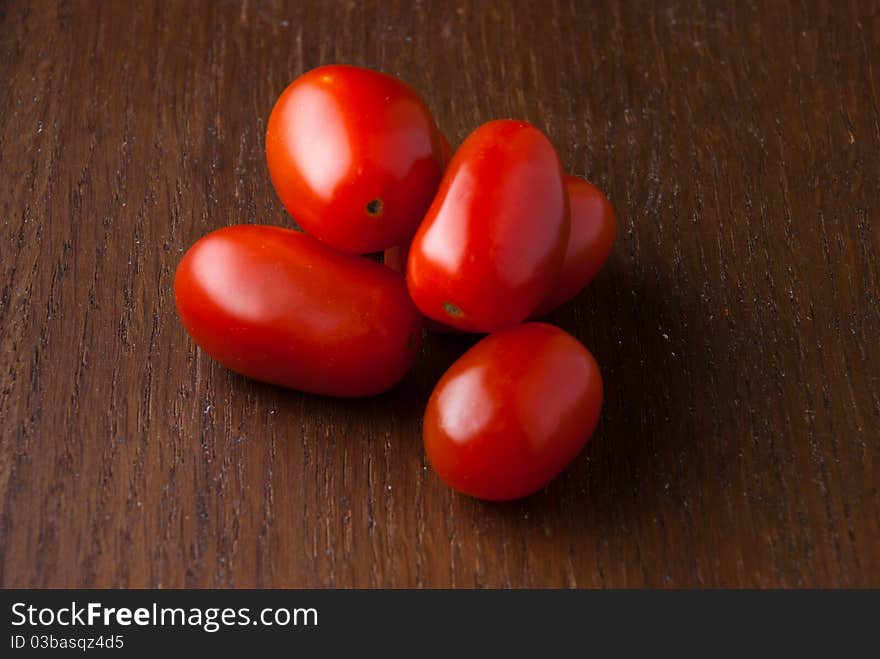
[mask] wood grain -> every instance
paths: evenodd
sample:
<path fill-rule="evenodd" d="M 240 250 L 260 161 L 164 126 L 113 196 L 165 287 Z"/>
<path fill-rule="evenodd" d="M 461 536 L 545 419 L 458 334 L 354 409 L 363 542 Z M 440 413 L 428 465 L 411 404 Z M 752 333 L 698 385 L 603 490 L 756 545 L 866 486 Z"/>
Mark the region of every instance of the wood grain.
<path fill-rule="evenodd" d="M 739 586 L 749 587 L 880 586 L 880 6 L 872 1 L 780 0 L 769 2 L 367 2 L 56 2 L 8 0 L 0 4 L 0 580 L 4 587 Z M 254 383 L 224 370 L 198 351 L 177 321 L 170 287 L 177 260 L 194 239 L 215 228 L 236 223 L 290 223 L 271 188 L 263 156 L 264 126 L 277 93 L 297 74 L 328 61 L 359 64 L 399 75 L 422 93 L 453 143 L 492 117 L 525 117 L 547 130 L 567 168 L 606 189 L 620 216 L 619 240 L 609 265 L 585 293 L 551 317 L 591 348 L 603 369 L 608 394 L 599 431 L 581 457 L 542 493 L 522 502 L 492 506 L 453 494 L 426 467 L 420 440 L 421 413 L 434 382 L 471 340 L 431 335 L 405 384 L 378 398 L 340 402 Z"/>

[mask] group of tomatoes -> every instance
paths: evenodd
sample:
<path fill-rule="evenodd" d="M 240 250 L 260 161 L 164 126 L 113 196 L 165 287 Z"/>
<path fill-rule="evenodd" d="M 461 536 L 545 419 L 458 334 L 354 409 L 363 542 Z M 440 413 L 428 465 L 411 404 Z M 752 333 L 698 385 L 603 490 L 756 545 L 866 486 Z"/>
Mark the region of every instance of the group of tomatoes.
<path fill-rule="evenodd" d="M 334 64 L 311 70 L 289 85 L 276 102 L 267 125 L 266 152 L 271 180 L 285 208 L 305 232 L 259 225 L 230 226 L 207 234 L 189 249 L 177 268 L 173 292 L 181 321 L 197 344 L 221 364 L 248 377 L 298 390 L 340 397 L 368 396 L 385 391 L 401 381 L 419 351 L 422 330 L 489 334 L 452 365 L 435 387 L 425 411 L 423 435 L 427 457 L 438 475 L 454 489 L 487 500 L 520 498 L 541 489 L 571 461 L 594 432 L 602 402 L 602 378 L 593 356 L 578 340 L 555 326 L 533 321 L 575 295 L 597 273 L 609 255 L 615 234 L 614 212 L 602 192 L 582 179 L 565 175 L 553 145 L 539 129 L 523 121 L 497 120 L 478 127 L 453 154 L 422 99 L 399 79 L 368 69 Z M 363 255 L 384 251 L 384 264 Z"/>

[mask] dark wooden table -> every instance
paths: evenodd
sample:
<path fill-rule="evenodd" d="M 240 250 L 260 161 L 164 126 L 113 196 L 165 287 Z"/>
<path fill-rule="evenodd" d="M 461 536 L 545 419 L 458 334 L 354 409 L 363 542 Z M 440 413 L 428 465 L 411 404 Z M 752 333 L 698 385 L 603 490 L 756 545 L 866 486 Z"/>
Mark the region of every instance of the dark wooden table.
<path fill-rule="evenodd" d="M 880 5 L 873 1 L 663 2 L 256 2 L 6 2 L 0 3 L 0 578 L 2 586 L 304 587 L 501 586 L 880 586 Z M 481 122 L 500 117 L 526 118 L 549 132 L 568 171 L 587 176 L 605 190 L 619 212 L 620 236 L 610 263 L 588 290 L 550 318 L 585 341 L 603 367 L 607 396 L 601 426 L 581 457 L 543 492 L 519 503 L 487 505 L 452 493 L 426 467 L 419 431 L 425 400 L 437 378 L 471 340 L 431 335 L 415 368 L 400 387 L 378 398 L 341 402 L 247 381 L 223 369 L 195 348 L 176 318 L 171 289 L 175 266 L 189 244 L 212 229 L 235 223 L 290 224 L 270 185 L 263 152 L 264 128 L 275 97 L 297 74 L 329 61 L 365 65 L 399 75 L 422 93 L 454 145 Z"/>

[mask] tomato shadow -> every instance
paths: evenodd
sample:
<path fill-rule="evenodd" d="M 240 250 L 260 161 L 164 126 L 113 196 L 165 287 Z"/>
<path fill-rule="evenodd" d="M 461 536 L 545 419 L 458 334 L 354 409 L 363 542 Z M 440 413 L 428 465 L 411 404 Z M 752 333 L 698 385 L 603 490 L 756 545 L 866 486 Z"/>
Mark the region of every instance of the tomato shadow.
<path fill-rule="evenodd" d="M 653 517 L 662 509 L 682 512 L 688 506 L 680 487 L 691 469 L 699 469 L 698 428 L 713 423 L 698 400 L 700 383 L 704 383 L 714 365 L 701 350 L 710 342 L 705 302 L 697 292 L 671 276 L 668 264 L 657 264 L 637 272 L 612 261 L 582 294 L 543 319 L 572 333 L 591 350 L 602 370 L 605 393 L 602 417 L 593 437 L 575 461 L 543 490 L 523 500 L 502 504 L 487 504 L 474 501 L 466 506 L 492 509 L 500 518 L 525 532 L 532 526 L 558 523 L 560 530 L 573 528 L 570 516 L 599 529 L 625 528 L 634 524 L 633 515 Z"/>
<path fill-rule="evenodd" d="M 499 525 L 513 536 L 539 539 L 550 530 L 564 543 L 567 535 L 580 538 L 585 524 L 606 537 L 646 520 L 669 514 L 687 514 L 686 479 L 692 470 L 704 468 L 705 453 L 696 443 L 712 422 L 712 410 L 700 405 L 700 387 L 706 387 L 714 365 L 704 350 L 712 345 L 707 304 L 699 292 L 671 275 L 668 264 L 647 265 L 636 271 L 613 260 L 583 293 L 542 320 L 571 332 L 593 352 L 602 370 L 605 392 L 602 418 L 591 440 L 572 464 L 543 490 L 523 500 L 506 503 L 481 502 L 450 491 L 429 469 L 424 472 L 424 496 L 451 503 L 464 528 Z M 392 483 L 411 483 L 420 478 L 413 471 L 422 467 L 421 426 L 423 413 L 432 389 L 445 370 L 482 336 L 425 332 L 419 358 L 401 383 L 382 395 L 358 399 L 339 399 L 302 393 L 233 376 L 263 404 L 276 409 L 279 428 L 287 428 L 288 439 L 319 434 L 335 442 L 386 437 L 401 445 L 394 449 L 395 465 Z M 293 441 L 290 450 L 299 450 Z"/>

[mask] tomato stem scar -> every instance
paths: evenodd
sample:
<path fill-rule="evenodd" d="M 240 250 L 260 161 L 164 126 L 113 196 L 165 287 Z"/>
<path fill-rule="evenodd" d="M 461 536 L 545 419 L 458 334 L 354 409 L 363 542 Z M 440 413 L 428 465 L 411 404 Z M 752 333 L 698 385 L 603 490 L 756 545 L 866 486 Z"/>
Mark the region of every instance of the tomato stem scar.
<path fill-rule="evenodd" d="M 449 315 L 456 318 L 462 316 L 462 310 L 454 304 L 450 302 L 444 302 L 443 307 L 444 311 Z"/>
<path fill-rule="evenodd" d="M 383 202 L 379 199 L 373 199 L 367 203 L 365 208 L 368 215 L 374 217 L 378 217 L 382 215 L 383 211 Z"/>

